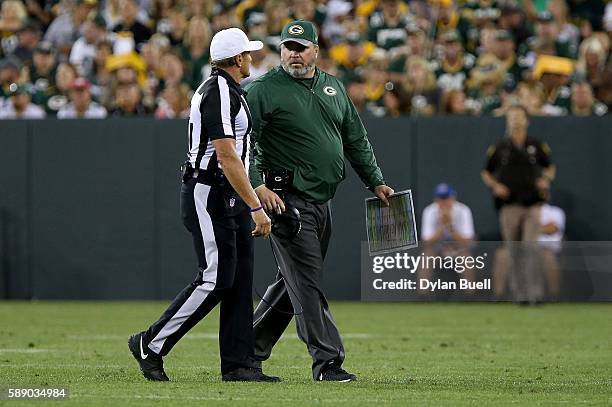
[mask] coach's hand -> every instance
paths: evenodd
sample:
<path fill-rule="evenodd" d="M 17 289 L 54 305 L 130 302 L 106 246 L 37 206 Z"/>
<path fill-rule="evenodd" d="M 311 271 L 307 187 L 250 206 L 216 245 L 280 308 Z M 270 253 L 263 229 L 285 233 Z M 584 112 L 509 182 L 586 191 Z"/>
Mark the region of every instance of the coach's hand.
<path fill-rule="evenodd" d="M 252 218 L 255 223 L 255 228 L 252 232 L 252 235 L 256 237 L 267 237 L 271 232 L 271 219 L 267 215 L 263 209 L 261 209 L 251 213 Z"/>
<path fill-rule="evenodd" d="M 271 212 L 281 213 L 285 211 L 285 206 L 283 200 L 274 192 L 269 189 L 264 185 L 261 185 L 254 189 L 262 205 L 266 211 Z"/>
<path fill-rule="evenodd" d="M 384 202 L 386 206 L 389 206 L 389 202 L 387 198 L 393 194 L 394 194 L 394 190 L 388 186 L 383 184 L 384 185 L 379 185 L 374 188 L 373 193 Z"/>

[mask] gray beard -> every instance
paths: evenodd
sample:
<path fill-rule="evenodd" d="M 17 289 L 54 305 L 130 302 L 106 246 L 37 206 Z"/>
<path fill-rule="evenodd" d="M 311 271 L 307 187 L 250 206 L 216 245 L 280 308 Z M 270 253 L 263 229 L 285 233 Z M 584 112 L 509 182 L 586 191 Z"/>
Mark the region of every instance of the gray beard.
<path fill-rule="evenodd" d="M 293 77 L 298 79 L 302 79 L 306 77 L 309 72 L 313 69 L 314 69 L 315 64 L 314 62 L 301 68 L 293 68 L 285 62 L 281 62 L 281 65 L 283 69 Z"/>

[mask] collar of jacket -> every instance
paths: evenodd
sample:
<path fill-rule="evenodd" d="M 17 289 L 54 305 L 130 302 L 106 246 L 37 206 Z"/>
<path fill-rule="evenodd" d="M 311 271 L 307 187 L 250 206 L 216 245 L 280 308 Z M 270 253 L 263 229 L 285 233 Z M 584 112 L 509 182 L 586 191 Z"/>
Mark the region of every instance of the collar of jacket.
<path fill-rule="evenodd" d="M 309 79 L 313 79 L 312 86 L 310 88 L 305 84 L 303 79 L 308 79 L 306 78 L 296 78 L 291 75 L 281 66 L 279 66 L 279 69 L 288 77 L 301 84 L 310 90 L 312 90 L 314 87 L 321 73 L 320 69 L 319 68 L 315 66 L 315 72 L 313 78 L 307 78 Z"/>
<path fill-rule="evenodd" d="M 226 79 L 229 85 L 236 89 L 238 91 L 242 94 L 246 94 L 246 92 L 241 88 L 240 84 L 236 82 L 232 76 L 224 70 L 222 69 L 217 68 L 213 68 L 211 72 L 211 76 L 214 75 L 219 75 Z"/>

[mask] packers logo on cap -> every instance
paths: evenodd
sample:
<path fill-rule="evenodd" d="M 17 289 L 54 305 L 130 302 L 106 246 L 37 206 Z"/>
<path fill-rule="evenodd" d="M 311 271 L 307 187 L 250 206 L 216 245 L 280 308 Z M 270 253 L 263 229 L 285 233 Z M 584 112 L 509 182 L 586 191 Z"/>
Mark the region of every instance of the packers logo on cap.
<path fill-rule="evenodd" d="M 325 86 L 323 89 L 324 93 L 328 95 L 329 96 L 335 96 L 337 93 L 336 89 L 330 86 Z"/>
<path fill-rule="evenodd" d="M 304 33 L 304 29 L 302 26 L 298 25 L 293 25 L 288 28 L 288 33 L 292 34 L 293 35 L 300 35 Z"/>

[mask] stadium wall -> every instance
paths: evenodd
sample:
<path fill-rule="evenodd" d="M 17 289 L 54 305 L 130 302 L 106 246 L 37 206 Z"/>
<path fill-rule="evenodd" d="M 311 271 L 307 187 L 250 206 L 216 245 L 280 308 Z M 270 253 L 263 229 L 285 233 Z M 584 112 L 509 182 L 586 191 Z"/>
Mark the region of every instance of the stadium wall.
<path fill-rule="evenodd" d="M 102 121 L 0 121 L 0 299 L 169 299 L 195 276 L 195 257 L 189 236 L 181 224 L 179 213 L 179 167 L 184 155 L 186 124 L 183 120 L 109 119 Z M 488 145 L 503 135 L 504 124 L 500 118 L 437 117 L 433 118 L 365 119 L 378 160 L 389 183 L 397 190 L 412 188 L 418 213 L 430 202 L 434 185 L 443 181 L 451 183 L 458 191 L 458 199 L 472 207 L 477 232 L 482 240 L 499 240 L 498 224 L 489 192 L 482 183 L 479 175 Z M 607 157 L 612 149 L 612 117 L 584 118 L 533 118 L 530 133 L 550 143 L 559 172 L 553 188 L 553 202 L 567 211 L 567 240 L 612 241 L 612 161 Z M 350 169 L 347 180 L 341 185 L 333 202 L 334 222 L 333 239 L 326 264 L 325 285 L 330 299 L 358 299 L 360 290 L 360 240 L 365 240 L 363 199 L 370 196 Z M 276 272 L 268 242 L 257 242 L 255 280 L 258 293 L 262 293 Z"/>

